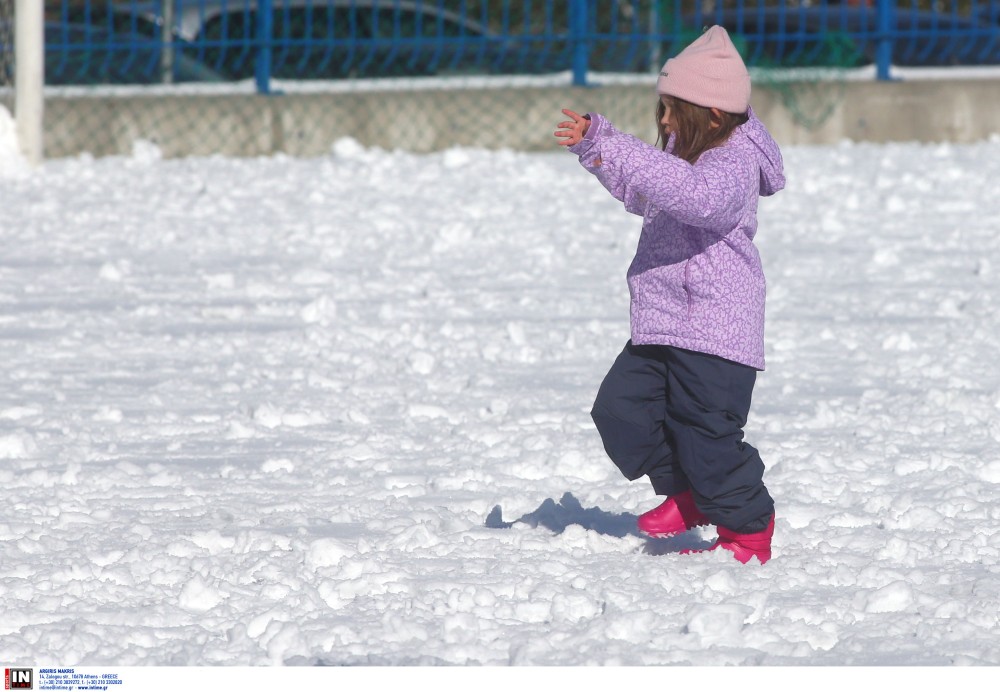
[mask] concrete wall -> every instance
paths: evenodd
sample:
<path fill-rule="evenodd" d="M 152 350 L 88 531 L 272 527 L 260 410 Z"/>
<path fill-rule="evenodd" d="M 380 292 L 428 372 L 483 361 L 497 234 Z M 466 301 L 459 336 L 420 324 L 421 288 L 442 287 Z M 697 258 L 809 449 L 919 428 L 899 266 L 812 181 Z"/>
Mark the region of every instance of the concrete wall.
<path fill-rule="evenodd" d="M 53 159 L 87 152 L 99 156 L 130 153 L 136 139 L 154 141 L 168 157 L 199 155 L 259 156 L 281 152 L 296 156 L 316 156 L 328 153 L 333 142 L 349 135 L 367 146 L 425 152 L 460 146 L 525 150 L 554 150 L 553 131 L 563 108 L 603 112 L 621 128 L 651 140 L 656 138 L 652 122 L 655 100 L 650 87 L 611 86 L 596 88 L 528 88 L 327 93 L 262 96 L 249 94 L 168 96 L 52 97 L 46 98 L 46 156 Z M 1000 135 L 1000 80 L 888 82 L 859 82 L 754 86 L 753 106 L 781 144 L 828 144 L 845 140 L 876 142 L 903 141 L 966 143 Z"/>

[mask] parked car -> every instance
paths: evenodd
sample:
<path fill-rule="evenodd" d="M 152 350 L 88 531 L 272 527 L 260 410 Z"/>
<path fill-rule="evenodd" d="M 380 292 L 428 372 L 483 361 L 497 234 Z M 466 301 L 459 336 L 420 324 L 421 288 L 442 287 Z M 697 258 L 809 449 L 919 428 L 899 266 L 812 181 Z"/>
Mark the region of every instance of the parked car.
<path fill-rule="evenodd" d="M 46 85 L 154 84 L 164 82 L 162 63 L 163 43 L 142 34 L 114 32 L 101 26 L 78 24 L 66 22 L 46 22 L 45 27 L 45 81 Z M 218 82 L 226 80 L 222 75 L 180 52 L 173 56 L 172 81 L 187 82 Z"/>
<path fill-rule="evenodd" d="M 878 43 L 879 29 L 877 10 L 874 6 L 825 5 L 776 8 L 750 8 L 739 11 L 729 9 L 685 15 L 680 22 L 688 34 L 710 24 L 721 24 L 728 30 L 749 64 L 767 66 L 830 66 L 849 67 L 874 63 Z M 1000 26 L 982 17 L 970 18 L 957 17 L 945 12 L 937 12 L 897 9 L 894 14 L 894 37 L 893 64 L 903 66 L 983 65 L 1000 63 Z"/>
<path fill-rule="evenodd" d="M 468 71 L 470 61 L 476 65 L 500 64 L 498 48 L 503 42 L 475 20 L 414 0 L 276 0 L 271 19 L 272 54 L 271 75 L 280 79 L 324 79 L 354 76 L 397 76 L 443 74 Z M 252 78 L 260 48 L 257 35 L 259 23 L 259 2 L 252 0 L 173 0 L 173 33 L 188 56 L 233 79 Z M 116 12 L 138 15 L 146 25 L 163 27 L 163 2 L 121 2 Z"/>
<path fill-rule="evenodd" d="M 272 18 L 272 77 L 291 79 L 327 79 L 331 78 L 463 74 L 538 74 L 570 70 L 573 50 L 565 27 L 549 26 L 548 31 L 526 30 L 524 20 L 510 21 L 509 32 L 498 32 L 486 25 L 486 18 L 450 11 L 426 0 L 274 0 Z M 259 49 L 257 38 L 260 3 L 256 0 L 173 0 L 172 20 L 174 36 L 186 45 L 187 54 L 234 79 L 252 78 Z M 649 42 L 593 40 L 590 69 L 625 71 L 639 69 L 641 56 L 649 52 Z M 118 11 L 138 15 L 147 26 L 164 26 L 163 4 L 171 0 L 122 2 Z"/>

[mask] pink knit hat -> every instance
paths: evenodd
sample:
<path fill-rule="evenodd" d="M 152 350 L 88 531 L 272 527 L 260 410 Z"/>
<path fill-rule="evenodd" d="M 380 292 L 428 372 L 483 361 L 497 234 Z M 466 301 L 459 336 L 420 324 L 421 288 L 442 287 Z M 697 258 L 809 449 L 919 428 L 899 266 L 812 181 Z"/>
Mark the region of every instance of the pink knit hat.
<path fill-rule="evenodd" d="M 717 25 L 710 28 L 672 59 L 667 60 L 660 73 L 657 84 L 658 93 L 674 97 L 705 107 L 714 107 L 726 112 L 741 114 L 746 112 L 749 106 L 751 87 L 748 70 L 725 29 Z"/>

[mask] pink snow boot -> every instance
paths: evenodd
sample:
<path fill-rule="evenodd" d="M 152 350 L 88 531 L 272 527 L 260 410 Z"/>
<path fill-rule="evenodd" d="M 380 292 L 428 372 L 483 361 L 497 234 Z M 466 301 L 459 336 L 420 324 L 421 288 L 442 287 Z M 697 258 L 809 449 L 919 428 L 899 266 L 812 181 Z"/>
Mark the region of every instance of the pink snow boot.
<path fill-rule="evenodd" d="M 709 550 L 721 548 L 732 552 L 737 560 L 745 564 L 753 557 L 757 557 L 761 564 L 766 563 L 771 557 L 771 541 L 774 530 L 774 515 L 772 515 L 766 529 L 758 533 L 746 534 L 738 534 L 719 525 L 718 530 L 718 540 Z"/>
<path fill-rule="evenodd" d="M 686 531 L 697 526 L 708 525 L 709 521 L 696 506 L 690 489 L 677 495 L 671 496 L 659 506 L 641 515 L 637 522 L 639 530 L 648 535 L 655 538 L 669 537 Z"/>

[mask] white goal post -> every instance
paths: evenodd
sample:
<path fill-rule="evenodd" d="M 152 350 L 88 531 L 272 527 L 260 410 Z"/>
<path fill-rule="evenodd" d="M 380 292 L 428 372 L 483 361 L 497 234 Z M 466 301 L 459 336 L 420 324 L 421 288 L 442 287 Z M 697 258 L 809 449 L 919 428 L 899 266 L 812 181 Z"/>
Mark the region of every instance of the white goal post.
<path fill-rule="evenodd" d="M 42 162 L 44 155 L 43 130 L 44 102 L 43 92 L 44 84 L 44 3 L 40 0 L 16 0 L 14 36 L 15 52 L 15 73 L 14 78 L 15 100 L 15 119 L 19 144 L 22 153 L 29 163 L 37 166 Z"/>

